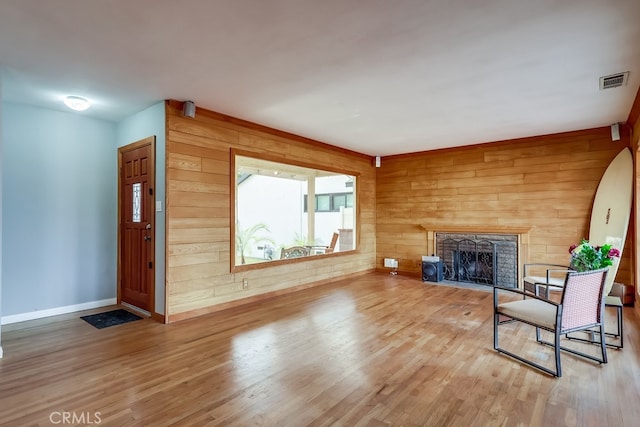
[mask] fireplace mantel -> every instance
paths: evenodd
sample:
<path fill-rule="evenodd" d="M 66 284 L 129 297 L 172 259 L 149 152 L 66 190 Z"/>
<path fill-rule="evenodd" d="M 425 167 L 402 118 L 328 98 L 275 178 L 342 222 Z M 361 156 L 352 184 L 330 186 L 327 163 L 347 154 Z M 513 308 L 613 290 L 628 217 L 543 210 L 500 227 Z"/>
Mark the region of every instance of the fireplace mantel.
<path fill-rule="evenodd" d="M 427 224 L 420 224 L 420 227 L 426 231 L 431 232 L 463 233 L 492 234 L 505 234 L 524 235 L 529 233 L 531 229 L 530 227 L 523 227 L 501 226 L 494 225 L 490 226 L 484 225 L 460 226 L 447 226 Z"/>

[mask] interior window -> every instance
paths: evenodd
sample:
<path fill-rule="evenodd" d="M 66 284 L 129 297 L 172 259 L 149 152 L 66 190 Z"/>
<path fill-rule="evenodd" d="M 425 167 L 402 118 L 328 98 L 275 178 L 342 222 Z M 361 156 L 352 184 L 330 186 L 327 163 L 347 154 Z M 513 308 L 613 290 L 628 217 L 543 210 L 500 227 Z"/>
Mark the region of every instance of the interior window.
<path fill-rule="evenodd" d="M 305 165 L 293 164 L 242 155 L 234 153 L 235 175 L 235 237 L 232 250 L 234 257 L 233 265 L 238 266 L 262 263 L 277 260 L 322 255 L 356 249 L 356 207 L 354 203 L 357 187 L 355 174 L 317 169 Z"/>

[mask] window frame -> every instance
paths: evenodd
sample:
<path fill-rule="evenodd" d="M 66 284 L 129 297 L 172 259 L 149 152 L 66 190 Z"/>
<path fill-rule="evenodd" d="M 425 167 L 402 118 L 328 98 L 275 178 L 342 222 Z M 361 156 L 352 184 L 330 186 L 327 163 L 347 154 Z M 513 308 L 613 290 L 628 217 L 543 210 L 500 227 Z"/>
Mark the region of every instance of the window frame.
<path fill-rule="evenodd" d="M 334 257 L 349 256 L 360 252 L 360 224 L 361 220 L 360 209 L 360 186 L 361 174 L 352 170 L 348 170 L 329 166 L 321 166 L 274 155 L 231 148 L 230 153 L 230 258 L 230 272 L 234 273 L 275 267 L 291 263 L 308 262 Z M 353 203 L 355 225 L 354 226 L 355 240 L 353 249 L 331 253 L 288 259 L 276 259 L 252 264 L 236 265 L 236 230 L 237 214 L 236 210 L 237 196 L 236 178 L 237 174 L 237 157 L 245 157 L 272 162 L 338 174 L 352 176 L 355 180 L 352 193 L 347 194 L 354 194 Z M 304 202 L 304 212 L 307 212 L 307 204 Z"/>

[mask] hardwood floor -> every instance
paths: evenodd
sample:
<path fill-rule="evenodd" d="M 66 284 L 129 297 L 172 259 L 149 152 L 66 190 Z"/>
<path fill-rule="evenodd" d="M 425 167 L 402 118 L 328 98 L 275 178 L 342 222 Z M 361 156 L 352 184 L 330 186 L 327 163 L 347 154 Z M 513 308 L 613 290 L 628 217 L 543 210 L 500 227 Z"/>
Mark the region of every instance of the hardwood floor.
<path fill-rule="evenodd" d="M 2 327 L 5 358 L 0 360 L 0 426 L 93 424 L 120 426 L 150 425 L 379 426 L 565 426 L 637 426 L 640 422 L 640 323 L 633 309 L 625 308 L 625 349 L 609 351 L 609 363 L 603 366 L 563 353 L 563 378 L 555 379 L 495 352 L 492 346 L 492 294 L 486 291 L 427 284 L 413 278 L 377 273 L 337 282 L 255 304 L 166 325 L 148 319 L 99 330 L 78 318 L 90 311 Z M 509 327 L 513 333 L 512 345 L 552 362 L 546 348 L 533 343 L 533 329 L 507 326 L 500 340 L 507 346 Z"/>

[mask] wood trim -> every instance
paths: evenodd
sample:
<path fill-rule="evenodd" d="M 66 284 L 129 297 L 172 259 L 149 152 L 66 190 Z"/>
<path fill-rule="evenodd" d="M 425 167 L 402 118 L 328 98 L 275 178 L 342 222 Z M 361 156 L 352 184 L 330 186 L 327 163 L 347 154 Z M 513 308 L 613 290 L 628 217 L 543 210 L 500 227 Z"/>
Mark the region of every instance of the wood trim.
<path fill-rule="evenodd" d="M 230 148 L 230 169 L 229 173 L 230 179 L 230 242 L 231 246 L 230 251 L 230 270 L 231 274 L 262 269 L 287 264 L 317 260 L 333 256 L 344 256 L 348 255 L 359 254 L 360 242 L 360 228 L 361 224 L 360 211 L 360 193 L 359 189 L 360 185 L 361 173 L 338 168 L 321 168 L 312 164 L 272 155 L 245 150 Z M 246 157 L 318 170 L 353 176 L 356 178 L 355 191 L 355 204 L 356 236 L 355 249 L 347 251 L 335 252 L 304 257 L 296 258 L 272 260 L 267 262 L 253 264 L 237 265 L 236 260 L 235 240 L 236 228 L 236 185 L 235 181 L 236 175 L 236 156 L 241 156 Z"/>
<path fill-rule="evenodd" d="M 630 284 L 634 287 L 635 303 L 636 310 L 640 313 L 640 287 L 637 279 L 640 275 L 640 265 L 638 262 L 638 244 L 640 236 L 639 223 L 639 205 L 638 199 L 639 189 L 638 162 L 639 164 L 638 153 L 640 138 L 636 134 L 640 128 L 640 87 L 639 87 L 624 128 L 629 138 L 629 146 L 631 150 L 633 158 L 633 179 L 634 183 L 633 190 L 633 200 L 631 214 L 633 219 L 630 221 L 627 239 L 630 243 L 631 255 L 630 278 Z"/>
<path fill-rule="evenodd" d="M 156 312 L 152 312 L 154 313 L 151 313 L 150 318 L 160 323 L 166 324 L 167 322 L 168 324 L 168 319 L 166 315 L 164 314 L 160 314 Z"/>
<path fill-rule="evenodd" d="M 501 234 L 528 234 L 532 228 L 528 227 L 494 226 L 481 225 L 471 226 L 443 226 L 437 225 L 421 224 L 420 227 L 427 231 L 456 233 Z"/>
<path fill-rule="evenodd" d="M 337 257 L 358 254 L 361 252 L 357 249 L 354 250 L 312 255 L 301 257 L 285 259 L 276 259 L 266 262 L 252 264 L 238 265 L 231 265 L 231 272 L 232 274 L 263 269 L 266 268 L 274 267 L 286 264 L 293 264 L 301 262 L 313 261 L 333 257 Z M 357 235 L 355 239 L 359 239 Z"/>
<path fill-rule="evenodd" d="M 122 272 L 121 251 L 121 245 L 122 241 L 121 230 L 122 206 L 121 199 L 122 201 L 122 171 L 123 163 L 122 159 L 123 155 L 121 150 L 122 146 L 117 149 L 117 202 L 117 249 L 116 294 L 116 304 L 122 304 L 121 289 Z"/>
<path fill-rule="evenodd" d="M 317 170 L 360 177 L 361 173 L 346 169 L 327 167 L 320 167 L 314 164 L 283 157 L 282 156 L 272 155 L 246 150 L 231 148 L 232 169 L 230 170 L 230 174 L 235 173 L 235 156 L 241 156 L 246 157 L 278 163 L 307 168 Z M 236 184 L 232 179 L 232 183 Z"/>
<path fill-rule="evenodd" d="M 229 270 L 231 273 L 243 271 L 241 270 L 237 270 L 236 263 L 236 231 L 237 225 L 236 218 L 236 206 L 237 202 L 236 185 L 236 155 L 237 151 L 231 147 L 230 152 L 229 189 L 230 193 L 229 213 L 230 241 L 230 265 Z"/>
<path fill-rule="evenodd" d="M 640 138 L 634 134 L 634 127 L 629 127 L 630 139 L 630 143 L 633 165 L 633 202 L 631 208 L 631 219 L 629 223 L 629 228 L 627 234 L 627 242 L 629 242 L 629 250 L 631 254 L 630 263 L 631 261 L 630 272 L 630 276 L 629 285 L 633 287 L 635 306 L 638 307 L 639 303 L 635 299 L 640 297 L 640 287 L 638 283 L 638 270 L 640 267 L 638 260 L 639 251 L 637 246 L 639 241 L 638 238 L 639 233 L 638 228 L 638 196 L 640 187 L 638 185 L 638 146 L 640 142 Z M 637 102 L 640 98 L 636 97 Z M 636 123 L 640 124 L 640 120 Z"/>
<path fill-rule="evenodd" d="M 401 159 L 411 159 L 418 155 L 431 154 L 443 154 L 455 152 L 459 152 L 462 150 L 470 150 L 480 148 L 485 149 L 494 148 L 498 148 L 515 144 L 524 143 L 531 143 L 533 137 L 537 140 L 546 139 L 550 140 L 563 139 L 569 137 L 573 138 L 582 136 L 593 137 L 594 132 L 610 135 L 610 126 L 602 127 L 542 135 L 538 135 L 505 140 L 478 143 L 461 146 L 443 148 L 388 156 L 383 157 L 382 160 Z"/>
<path fill-rule="evenodd" d="M 400 276 L 410 277 L 412 278 L 416 278 L 422 281 L 422 274 L 420 270 L 420 272 L 410 271 L 406 271 L 396 270 L 396 274 Z M 378 267 L 376 267 L 375 270 L 376 273 L 384 273 L 389 274 L 390 272 L 390 268 Z"/>
<path fill-rule="evenodd" d="M 640 86 L 637 92 L 635 99 L 626 122 L 626 125 L 633 129 L 637 121 L 640 120 Z"/>
<path fill-rule="evenodd" d="M 375 157 L 358 152 L 346 149 L 295 134 L 273 128 L 253 122 L 212 111 L 207 109 L 196 107 L 196 115 L 203 115 L 213 119 L 228 123 L 248 129 L 294 141 L 312 145 L 319 148 L 331 150 L 337 152 L 356 156 L 374 161 Z M 169 106 L 181 112 L 185 102 L 170 99 L 166 101 Z"/>
<path fill-rule="evenodd" d="M 169 320 L 168 315 L 168 280 L 167 280 L 169 272 L 168 254 L 169 246 L 168 240 L 169 232 L 169 214 L 168 209 L 169 181 L 168 177 L 169 163 L 168 151 L 167 147 L 169 140 L 169 118 L 170 112 L 168 103 L 165 102 L 164 127 L 164 142 L 163 147 L 164 153 L 164 162 L 163 166 L 164 170 L 164 201 L 163 199 L 164 219 L 164 282 L 163 284 L 164 288 L 163 292 L 164 296 L 163 307 L 163 314 L 159 314 L 154 311 L 153 314 L 161 316 L 162 320 L 157 320 L 164 324 L 167 324 Z"/>
<path fill-rule="evenodd" d="M 169 315 L 167 323 L 175 322 L 203 315 L 230 309 L 241 306 L 248 306 L 255 304 L 280 296 L 289 294 L 324 285 L 334 283 L 338 280 L 342 280 L 362 276 L 376 271 L 373 269 L 369 269 L 357 273 L 353 273 L 339 278 L 331 278 L 305 284 L 293 287 L 261 294 L 224 303 L 189 311 L 177 313 L 178 314 Z"/>

